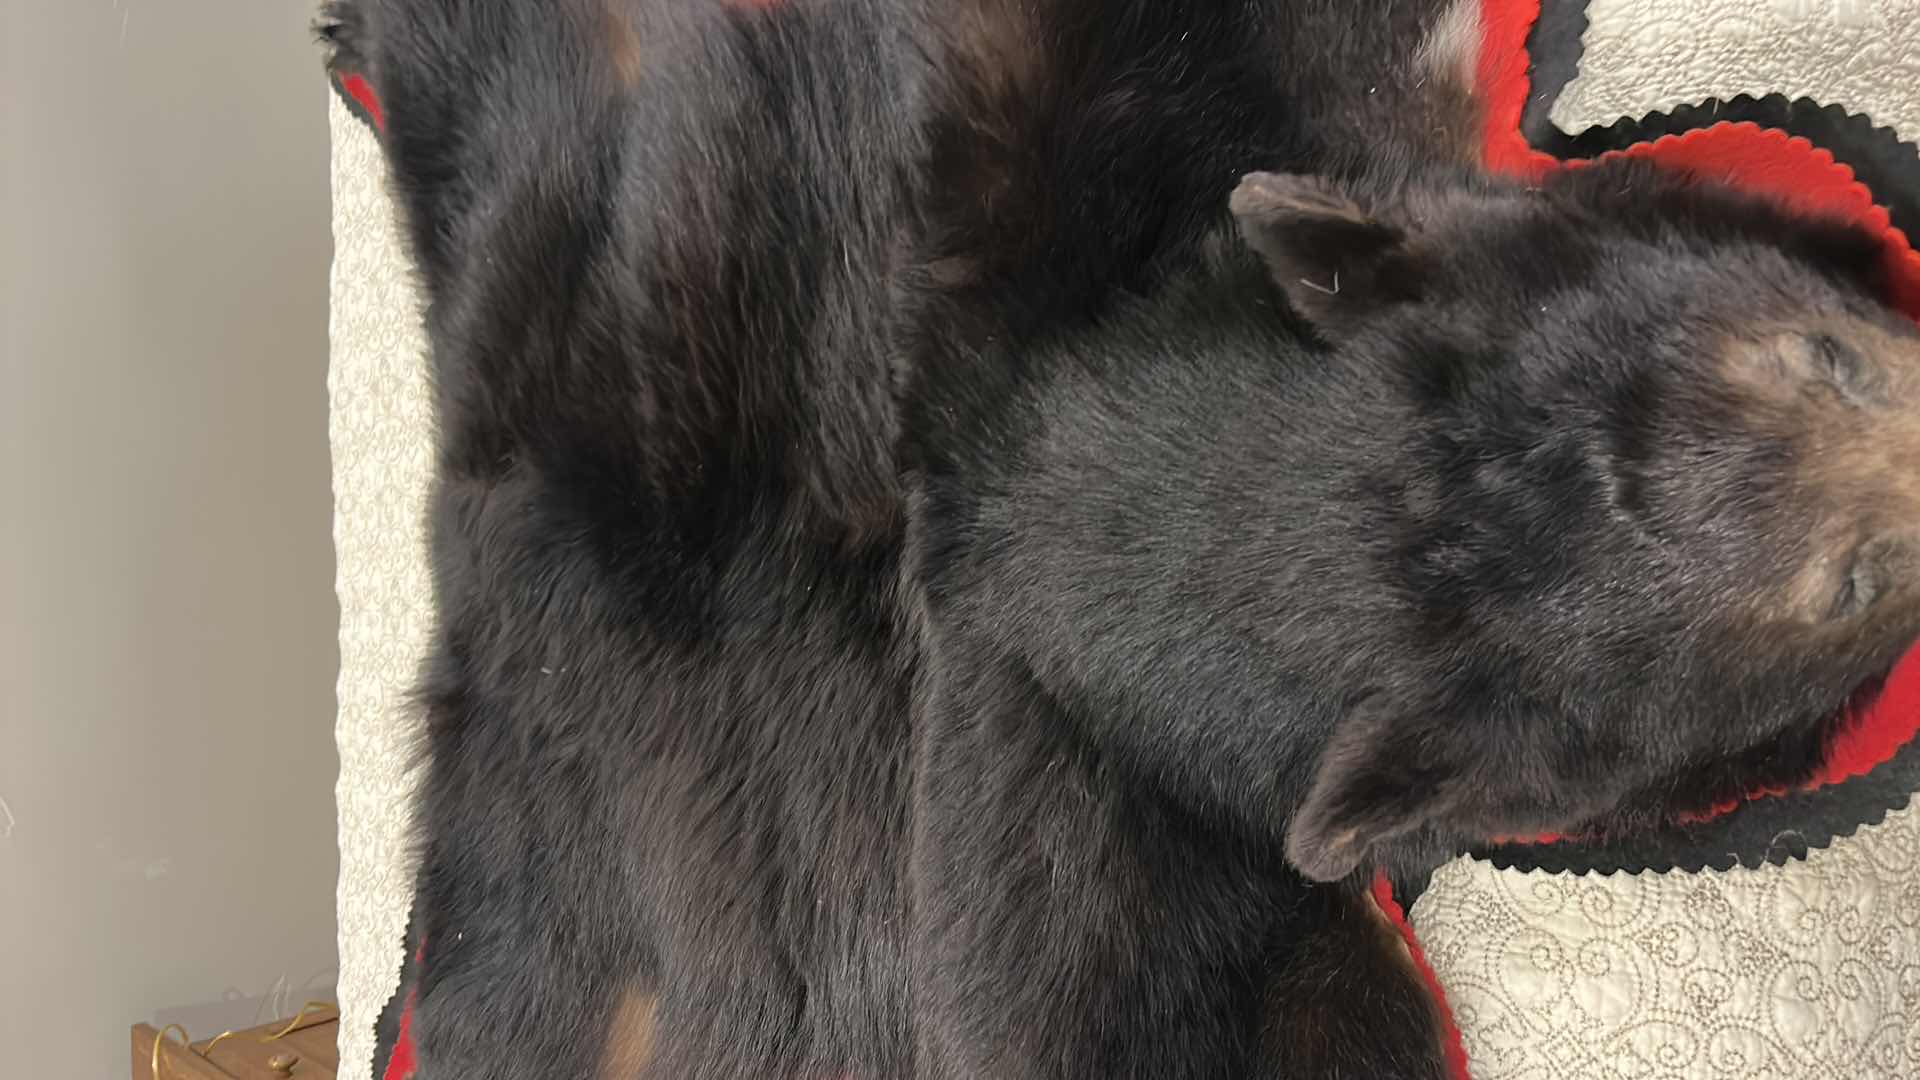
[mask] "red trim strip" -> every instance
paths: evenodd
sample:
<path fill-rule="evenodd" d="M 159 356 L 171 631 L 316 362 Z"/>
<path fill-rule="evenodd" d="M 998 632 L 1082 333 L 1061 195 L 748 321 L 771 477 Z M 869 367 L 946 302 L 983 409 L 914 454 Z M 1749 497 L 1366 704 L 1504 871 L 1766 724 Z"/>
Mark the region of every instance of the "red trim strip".
<path fill-rule="evenodd" d="M 396 1040 L 391 1050 L 387 1067 L 383 1075 L 383 1080 L 410 1080 L 416 1070 L 416 1053 L 411 1031 L 415 1000 L 415 992 L 409 989 L 400 1019 Z"/>
<path fill-rule="evenodd" d="M 1371 887 L 1373 899 L 1404 941 L 1417 970 L 1430 994 L 1442 1025 L 1443 1053 L 1450 1080 L 1471 1080 L 1462 1037 L 1446 994 L 1435 973 L 1426 958 L 1416 935 L 1396 898 L 1387 877 L 1383 873 L 1376 875 Z"/>
<path fill-rule="evenodd" d="M 368 80 L 362 74 L 350 73 L 340 77 L 341 87 L 367 114 L 377 131 L 384 134 L 386 126 L 384 113 L 377 96 Z"/>
<path fill-rule="evenodd" d="M 1477 68 L 1477 92 L 1482 104 L 1482 162 L 1489 171 L 1528 180 L 1540 178 L 1560 165 L 1557 159 L 1528 145 L 1520 127 L 1530 84 L 1528 38 L 1539 15 L 1540 0 L 1481 0 L 1481 47 Z"/>

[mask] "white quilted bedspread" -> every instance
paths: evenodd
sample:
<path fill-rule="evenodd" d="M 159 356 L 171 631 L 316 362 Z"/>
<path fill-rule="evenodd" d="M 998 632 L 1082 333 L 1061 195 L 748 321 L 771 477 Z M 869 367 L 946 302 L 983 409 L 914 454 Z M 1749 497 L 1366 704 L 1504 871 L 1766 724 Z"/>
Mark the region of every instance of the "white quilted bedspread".
<path fill-rule="evenodd" d="M 1911 807 L 1797 863 L 1757 870 L 1578 877 L 1494 870 L 1490 864 L 1461 859 L 1443 868 L 1409 914 L 1456 1013 L 1474 1080 L 1661 1080 L 1685 1078 L 1744 1080 L 1910 1080 L 1920 1076 L 1920 815 Z"/>
<path fill-rule="evenodd" d="M 1563 91 L 1551 113 L 1557 127 L 1572 132 L 1711 98 L 1727 100 L 1744 93 L 1760 96 L 1770 92 L 1840 104 L 1899 131 L 1909 142 L 1920 135 L 1920 0 L 1590 0 L 1580 75 Z"/>
<path fill-rule="evenodd" d="M 406 704 L 427 639 L 431 610 L 423 517 L 432 461 L 432 434 L 424 333 L 405 255 L 384 183 L 384 166 L 375 137 L 335 98 L 331 99 L 334 260 L 332 276 L 330 391 L 337 584 L 341 618 L 336 736 L 341 765 L 336 787 L 340 860 L 337 900 L 340 1025 L 338 1074 L 344 1080 L 371 1080 L 374 1020 L 397 986 L 412 878 L 407 816 L 414 716 Z"/>
<path fill-rule="evenodd" d="M 1410 913 L 1460 1020 L 1474 1080 L 1674 1079 L 1897 1080 L 1920 1077 L 1920 813 L 1910 807 L 1800 863 L 1751 871 L 1581 878 L 1512 872 L 1465 860 L 1446 866 Z M 339 682 L 339 922 L 342 1079 L 370 1080 L 373 1018 L 396 987 L 411 876 L 404 815 L 412 718 L 403 704 L 428 627 L 428 580 L 420 527 L 431 454 L 422 333 L 373 138 L 336 100 L 332 105 L 335 256 L 330 376 L 342 667 Z M 1711 96 L 1778 91 L 1835 101 L 1920 137 L 1920 0 L 1592 0 L 1583 69 L 1555 106 L 1554 121 L 1569 131 Z"/>

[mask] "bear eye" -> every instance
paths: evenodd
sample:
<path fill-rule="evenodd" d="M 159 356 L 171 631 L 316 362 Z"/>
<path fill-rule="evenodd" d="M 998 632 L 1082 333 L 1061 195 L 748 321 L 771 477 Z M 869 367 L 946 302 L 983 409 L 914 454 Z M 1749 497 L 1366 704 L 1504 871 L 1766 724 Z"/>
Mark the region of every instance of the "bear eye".
<path fill-rule="evenodd" d="M 1859 587 L 1862 582 L 1857 581 L 1860 575 L 1850 572 L 1843 580 L 1835 595 L 1829 614 L 1829 618 L 1844 619 L 1857 614 L 1864 609 L 1866 598 Z"/>
<path fill-rule="evenodd" d="M 1871 607 L 1885 594 L 1892 583 L 1891 569 L 1889 563 L 1891 547 L 1884 543 L 1866 545 L 1855 553 L 1836 592 L 1830 614 L 1831 618 L 1842 619 L 1857 616 Z"/>
<path fill-rule="evenodd" d="M 1860 402 L 1871 396 L 1865 364 L 1859 353 L 1833 335 L 1824 333 L 1813 335 L 1811 342 L 1815 373 L 1824 379 L 1849 401 Z"/>

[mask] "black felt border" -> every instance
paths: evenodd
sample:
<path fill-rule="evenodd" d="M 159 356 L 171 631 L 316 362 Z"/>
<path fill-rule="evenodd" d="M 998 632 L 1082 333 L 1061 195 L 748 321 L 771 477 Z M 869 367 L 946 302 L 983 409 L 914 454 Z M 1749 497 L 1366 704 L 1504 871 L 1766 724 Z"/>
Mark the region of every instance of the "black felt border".
<path fill-rule="evenodd" d="M 1554 126 L 1550 116 L 1554 103 L 1577 74 L 1583 54 L 1583 35 L 1588 27 L 1587 0 L 1542 0 L 1539 16 L 1528 37 L 1530 86 L 1521 121 L 1522 134 L 1532 147 L 1564 160 L 1591 157 L 1726 122 L 1748 122 L 1804 138 L 1847 166 L 1889 213 L 1893 225 L 1911 238 L 1920 239 L 1920 149 L 1889 127 L 1876 125 L 1869 116 L 1806 97 L 1791 99 L 1780 93 L 1714 98 L 1665 110 L 1655 110 L 1569 135 Z"/>
<path fill-rule="evenodd" d="M 1521 133 L 1534 148 L 1554 152 L 1548 147 L 1554 137 L 1561 134 L 1551 121 L 1552 106 L 1577 73 L 1583 53 L 1583 37 L 1589 25 L 1586 0 L 1541 0 L 1539 14 L 1528 36 L 1529 87 L 1521 118 Z"/>
<path fill-rule="evenodd" d="M 1623 118 L 1608 126 L 1592 128 L 1572 136 L 1556 131 L 1533 145 L 1562 158 L 1590 157 L 1636 144 L 1725 122 L 1750 122 L 1806 139 L 1848 166 L 1873 195 L 1874 201 L 1888 210 L 1893 225 L 1911 238 L 1920 235 L 1920 150 L 1887 127 L 1875 125 L 1869 117 L 1806 98 L 1790 100 L 1780 93 L 1757 97 L 1742 95 L 1727 101 L 1710 99 L 1702 103 L 1649 114 L 1638 119 Z"/>
<path fill-rule="evenodd" d="M 1866 775 L 1810 791 L 1752 800 L 1718 818 L 1702 823 L 1668 826 L 1609 843 L 1570 842 L 1530 845 L 1494 845 L 1474 850 L 1470 855 L 1500 868 L 1576 875 L 1711 870 L 1726 871 L 1737 865 L 1751 869 L 1801 859 L 1866 826 L 1880 824 L 1888 813 L 1908 806 L 1920 785 L 1920 739 L 1915 739 Z"/>

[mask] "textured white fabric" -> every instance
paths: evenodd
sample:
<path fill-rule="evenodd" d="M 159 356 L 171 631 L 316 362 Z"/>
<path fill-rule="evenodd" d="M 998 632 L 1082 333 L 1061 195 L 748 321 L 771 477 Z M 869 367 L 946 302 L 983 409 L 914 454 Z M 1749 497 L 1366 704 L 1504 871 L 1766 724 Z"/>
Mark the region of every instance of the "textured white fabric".
<path fill-rule="evenodd" d="M 1555 125 L 1571 133 L 1707 99 L 1780 92 L 1791 98 L 1805 97 L 1867 115 L 1910 140 L 1920 137 L 1920 0 L 1591 0 L 1579 75 L 1565 89 L 1550 112 Z"/>
<path fill-rule="evenodd" d="M 336 789 L 341 863 L 337 892 L 341 1078 L 367 1080 L 371 1071 L 374 1020 L 397 984 L 413 875 L 407 824 L 415 718 L 407 703 L 432 614 L 422 518 L 432 459 L 431 417 L 426 378 L 426 347 L 412 282 L 384 182 L 385 171 L 376 139 L 337 99 L 331 103 L 334 259 L 332 271 L 330 394 L 341 663 L 336 734 L 341 765 Z"/>
<path fill-rule="evenodd" d="M 1444 868 L 1410 915 L 1457 1010 L 1476 1080 L 1574 1080 L 1688 1078 L 1899 1080 L 1920 1076 L 1920 813 L 1906 811 L 1789 867 L 1718 874 L 1574 878 L 1504 872 L 1463 860 Z M 332 109 L 335 255 L 330 376 L 341 625 L 339 831 L 340 1077 L 369 1080 L 373 1021 L 397 984 L 412 866 L 405 819 L 414 718 L 405 703 L 431 615 L 421 521 L 432 450 L 423 335 L 373 136 L 336 101 Z M 1912 139 L 1920 130 L 1920 0 L 1593 0 L 1585 63 L 1553 114 L 1569 131 L 1710 95 L 1779 89 L 1865 110 Z"/>
<path fill-rule="evenodd" d="M 1455 1011 L 1474 1080 L 1912 1080 L 1920 1075 L 1920 813 L 1910 807 L 1800 862 L 1754 870 L 1582 877 L 1496 870 L 1489 864 L 1462 859 L 1442 868 L 1409 916 Z"/>

